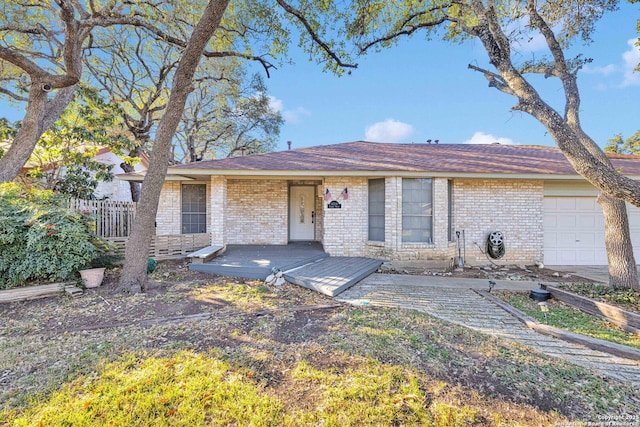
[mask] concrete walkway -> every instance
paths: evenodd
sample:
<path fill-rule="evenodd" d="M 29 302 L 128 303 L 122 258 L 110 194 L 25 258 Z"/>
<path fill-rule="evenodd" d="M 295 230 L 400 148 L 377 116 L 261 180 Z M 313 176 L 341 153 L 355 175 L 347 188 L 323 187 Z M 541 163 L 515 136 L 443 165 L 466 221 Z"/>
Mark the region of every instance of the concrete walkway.
<path fill-rule="evenodd" d="M 591 369 L 604 375 L 632 383 L 640 388 L 640 362 L 621 358 L 582 346 L 539 334 L 528 328 L 508 313 L 476 293 L 470 288 L 488 289 L 488 279 L 457 279 L 440 277 L 382 274 L 374 274 L 339 295 L 338 300 L 355 305 L 369 305 L 402 308 L 425 312 L 435 317 L 473 329 L 499 338 L 524 344 L 550 356 L 557 357 L 573 364 Z M 496 281 L 495 289 L 529 290 L 537 288 L 538 282 Z"/>

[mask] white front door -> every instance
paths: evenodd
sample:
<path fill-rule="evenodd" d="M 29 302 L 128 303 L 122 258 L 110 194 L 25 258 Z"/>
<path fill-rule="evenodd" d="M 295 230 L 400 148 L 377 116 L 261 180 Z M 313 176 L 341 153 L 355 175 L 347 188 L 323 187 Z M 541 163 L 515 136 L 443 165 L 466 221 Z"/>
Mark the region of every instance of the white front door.
<path fill-rule="evenodd" d="M 290 240 L 314 240 L 315 236 L 315 202 L 314 198 L 315 194 L 315 187 L 311 186 L 291 186 L 289 196 L 289 214 Z"/>

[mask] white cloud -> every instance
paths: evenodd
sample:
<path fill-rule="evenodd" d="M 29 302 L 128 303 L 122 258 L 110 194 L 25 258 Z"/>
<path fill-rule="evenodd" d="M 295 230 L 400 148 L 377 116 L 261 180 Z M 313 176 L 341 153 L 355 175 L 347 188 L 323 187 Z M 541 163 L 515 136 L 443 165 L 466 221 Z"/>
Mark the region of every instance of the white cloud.
<path fill-rule="evenodd" d="M 365 132 L 365 137 L 367 141 L 376 142 L 388 142 L 392 143 L 399 142 L 405 138 L 409 137 L 413 133 L 414 129 L 412 125 L 398 121 L 394 119 L 387 119 L 386 121 L 378 122 L 366 127 Z"/>
<path fill-rule="evenodd" d="M 490 134 L 485 133 L 480 131 L 474 133 L 474 135 L 469 139 L 463 142 L 465 144 L 487 144 L 498 143 L 507 145 L 511 145 L 516 144 L 514 141 L 508 138 L 500 137 L 496 137 Z"/>
<path fill-rule="evenodd" d="M 295 124 L 300 123 L 303 118 L 311 115 L 311 112 L 303 107 L 298 107 L 292 110 L 286 110 L 281 113 L 286 123 Z"/>
<path fill-rule="evenodd" d="M 585 65 L 582 69 L 583 72 L 587 74 L 597 74 L 601 75 L 606 76 L 610 75 L 618 71 L 618 66 L 614 64 L 609 64 L 605 66 L 595 66 Z"/>
<path fill-rule="evenodd" d="M 310 111 L 303 107 L 298 107 L 294 109 L 285 109 L 283 101 L 273 96 L 269 96 L 269 102 L 270 108 L 275 111 L 280 112 L 282 116 L 286 123 L 293 124 L 300 123 L 303 118 L 311 115 Z"/>
<path fill-rule="evenodd" d="M 626 42 L 630 47 L 630 49 L 622 54 L 622 56 L 624 63 L 624 79 L 622 83 L 622 86 L 640 85 L 640 72 L 634 70 L 640 62 L 640 48 L 636 45 L 637 39 L 631 39 Z"/>
<path fill-rule="evenodd" d="M 269 107 L 273 110 L 278 112 L 282 112 L 284 104 L 283 101 L 273 96 L 270 95 L 268 96 L 269 100 Z"/>

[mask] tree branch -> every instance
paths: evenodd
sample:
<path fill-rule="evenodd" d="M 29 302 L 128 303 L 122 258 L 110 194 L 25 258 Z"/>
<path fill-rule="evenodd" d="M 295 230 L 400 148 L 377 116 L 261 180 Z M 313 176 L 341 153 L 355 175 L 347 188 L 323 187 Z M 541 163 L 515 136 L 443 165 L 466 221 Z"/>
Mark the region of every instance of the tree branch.
<path fill-rule="evenodd" d="M 489 82 L 489 87 L 493 87 L 499 90 L 504 93 L 514 96 L 516 96 L 513 91 L 499 74 L 490 71 L 473 65 L 468 63 L 468 68 L 482 73 Z"/>
<path fill-rule="evenodd" d="M 357 64 L 352 64 L 344 63 L 330 47 L 325 42 L 321 40 L 317 33 L 312 28 L 308 21 L 302 12 L 288 4 L 283 0 L 277 0 L 277 3 L 288 13 L 297 18 L 299 22 L 303 25 L 315 43 L 319 45 L 322 50 L 339 66 L 345 68 L 357 68 Z"/>
<path fill-rule="evenodd" d="M 18 101 L 24 102 L 28 101 L 28 97 L 21 96 L 14 92 L 8 89 L 1 87 L 0 88 L 0 93 L 4 94 Z"/>

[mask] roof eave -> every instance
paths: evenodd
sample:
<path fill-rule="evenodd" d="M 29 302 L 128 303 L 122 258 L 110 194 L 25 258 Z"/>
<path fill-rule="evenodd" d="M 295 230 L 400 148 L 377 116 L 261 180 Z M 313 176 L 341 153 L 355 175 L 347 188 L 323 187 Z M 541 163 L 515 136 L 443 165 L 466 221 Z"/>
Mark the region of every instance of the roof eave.
<path fill-rule="evenodd" d="M 511 179 L 531 179 L 544 180 L 549 179 L 572 180 L 584 180 L 582 176 L 575 174 L 531 173 L 500 173 L 496 172 L 486 173 L 454 172 L 415 171 L 395 170 L 376 171 L 344 170 L 257 170 L 221 169 L 217 170 L 205 169 L 176 168 L 168 171 L 167 177 L 181 175 L 199 175 L 239 177 L 298 177 L 302 176 L 311 177 L 343 176 L 348 177 L 386 177 L 390 176 L 405 177 L 427 177 L 450 178 L 480 178 Z M 629 178 L 637 180 L 640 176 L 628 176 Z"/>
<path fill-rule="evenodd" d="M 121 180 L 126 181 L 142 182 L 146 175 L 145 171 L 123 174 L 116 175 L 116 179 L 117 178 Z M 164 180 L 167 181 L 190 181 L 195 179 L 193 178 L 187 177 L 179 175 L 167 174 Z"/>

